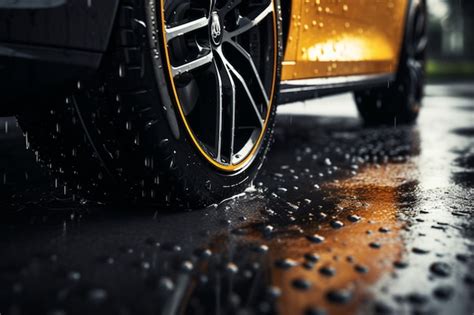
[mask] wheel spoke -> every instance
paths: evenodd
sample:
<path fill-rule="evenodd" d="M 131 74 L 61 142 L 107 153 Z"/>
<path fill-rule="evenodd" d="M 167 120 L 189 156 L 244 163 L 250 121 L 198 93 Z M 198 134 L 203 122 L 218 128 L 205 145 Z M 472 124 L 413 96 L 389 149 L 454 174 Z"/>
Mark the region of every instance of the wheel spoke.
<path fill-rule="evenodd" d="M 243 87 L 253 108 L 254 108 L 256 115 L 261 126 L 263 129 L 264 122 L 261 114 L 248 86 L 246 81 L 245 80 L 241 75 L 223 55 L 221 50 L 220 57 L 223 61 L 224 65 L 228 68 L 239 81 Z"/>
<path fill-rule="evenodd" d="M 222 52 L 222 48 L 220 47 L 215 50 L 222 64 L 223 73 L 222 73 L 226 80 L 229 84 L 228 88 L 231 95 L 231 119 L 230 142 L 230 153 L 229 157 L 230 159 L 229 164 L 233 164 L 234 149 L 235 139 L 235 134 L 236 112 L 236 86 L 233 78 L 230 72 L 229 64 L 224 56 Z"/>
<path fill-rule="evenodd" d="M 268 15 L 272 13 L 274 9 L 272 0 L 271 2 L 270 0 L 270 4 L 263 9 L 255 18 L 251 19 L 247 17 L 243 17 L 239 20 L 239 24 L 238 28 L 233 31 L 227 32 L 224 33 L 224 41 L 228 41 L 232 38 L 240 35 L 248 31 L 256 26 L 265 19 Z"/>
<path fill-rule="evenodd" d="M 416 55 L 423 54 L 426 50 L 428 42 L 428 40 L 427 36 L 421 36 L 423 37 L 419 38 L 418 42 L 416 43 L 415 52 Z"/>
<path fill-rule="evenodd" d="M 197 19 L 180 25 L 168 28 L 166 28 L 166 38 L 168 42 L 177 37 L 182 36 L 189 33 L 208 26 L 209 22 L 209 18 L 207 17 L 204 17 Z"/>
<path fill-rule="evenodd" d="M 425 33 L 426 27 L 426 18 L 424 13 L 422 12 L 421 12 L 416 16 L 418 17 L 415 23 L 414 31 L 416 37 L 420 37 L 420 34 L 422 37 Z"/>
<path fill-rule="evenodd" d="M 235 68 L 228 62 L 227 61 L 227 66 L 237 79 L 239 80 L 243 87 L 254 110 L 261 127 L 263 128 L 264 122 L 261 114 L 255 101 L 245 80 Z"/>
<path fill-rule="evenodd" d="M 213 63 L 216 72 L 217 90 L 217 115 L 216 138 L 216 152 L 218 162 L 222 161 L 221 155 L 222 151 L 222 136 L 223 114 L 223 83 L 220 71 L 215 59 Z"/>
<path fill-rule="evenodd" d="M 422 7 L 418 7 L 418 9 L 415 14 L 415 22 L 413 28 L 413 42 L 415 58 L 420 55 L 423 55 L 426 49 L 428 40 L 426 33 L 426 12 Z"/>
<path fill-rule="evenodd" d="M 195 60 L 191 61 L 179 66 L 172 66 L 172 70 L 173 76 L 174 77 L 184 74 L 203 66 L 208 65 L 213 61 L 213 55 L 210 51 L 208 53 L 195 59 Z"/>
<path fill-rule="evenodd" d="M 418 60 L 414 59 L 410 59 L 408 62 L 408 67 L 413 71 L 417 78 L 421 78 L 422 75 L 424 70 L 423 64 Z"/>
<path fill-rule="evenodd" d="M 264 86 L 257 69 L 250 54 L 239 44 L 236 42 L 232 40 L 231 40 L 227 43 L 230 43 L 246 60 L 249 64 L 255 78 L 257 82 L 263 97 L 264 97 L 267 107 L 270 106 L 270 101 Z"/>

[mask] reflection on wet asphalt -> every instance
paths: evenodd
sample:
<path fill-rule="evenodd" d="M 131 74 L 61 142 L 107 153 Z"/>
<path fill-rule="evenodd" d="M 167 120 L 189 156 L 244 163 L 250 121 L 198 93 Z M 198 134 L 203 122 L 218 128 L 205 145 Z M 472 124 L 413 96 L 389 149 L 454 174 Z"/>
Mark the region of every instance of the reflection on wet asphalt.
<path fill-rule="evenodd" d="M 24 141 L 13 119 L 0 121 L 0 314 L 175 314 L 274 314 L 474 314 L 474 205 L 473 200 L 474 164 L 474 90 L 472 84 L 430 85 L 418 127 L 389 127 L 378 130 L 361 127 L 349 96 L 340 96 L 307 103 L 281 107 L 273 150 L 253 190 L 238 198 L 200 211 L 174 213 L 152 209 L 135 209 L 94 204 L 64 196 L 34 164 L 34 155 L 24 150 Z"/>

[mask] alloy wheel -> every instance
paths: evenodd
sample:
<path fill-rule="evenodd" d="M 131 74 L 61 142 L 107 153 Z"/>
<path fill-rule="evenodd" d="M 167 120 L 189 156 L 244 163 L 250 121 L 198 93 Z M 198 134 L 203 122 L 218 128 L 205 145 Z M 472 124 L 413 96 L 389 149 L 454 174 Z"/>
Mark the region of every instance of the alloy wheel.
<path fill-rule="evenodd" d="M 257 153 L 266 131 L 271 113 L 276 84 L 277 54 L 278 37 L 275 5 L 273 0 L 246 1 L 242 0 L 161 0 L 161 15 L 163 40 L 165 44 L 164 53 L 171 90 L 181 118 L 192 141 L 201 155 L 220 170 L 228 172 L 238 171 L 249 165 Z"/>

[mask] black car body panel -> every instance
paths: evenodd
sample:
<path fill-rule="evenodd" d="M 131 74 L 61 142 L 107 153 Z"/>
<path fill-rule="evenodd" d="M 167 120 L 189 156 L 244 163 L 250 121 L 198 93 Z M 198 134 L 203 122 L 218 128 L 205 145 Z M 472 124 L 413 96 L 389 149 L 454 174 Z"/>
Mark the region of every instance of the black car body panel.
<path fill-rule="evenodd" d="M 5 4 L 0 0 L 0 43 L 15 43 L 44 46 L 48 46 L 91 51 L 102 52 L 106 49 L 117 7 L 119 0 L 25 0 L 17 1 L 7 0 Z M 9 1 L 16 5 L 8 5 Z"/>
<path fill-rule="evenodd" d="M 119 0 L 0 0 L 0 75 L 1 97 L 0 113 L 4 114 L 10 112 L 29 97 L 34 96 L 63 85 L 86 77 L 98 69 L 103 53 L 106 51 L 115 18 Z"/>

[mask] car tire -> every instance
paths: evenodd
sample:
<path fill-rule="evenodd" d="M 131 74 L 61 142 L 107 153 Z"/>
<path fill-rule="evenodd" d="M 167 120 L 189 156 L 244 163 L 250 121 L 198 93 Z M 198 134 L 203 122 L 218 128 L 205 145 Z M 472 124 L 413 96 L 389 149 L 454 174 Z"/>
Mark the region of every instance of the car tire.
<path fill-rule="evenodd" d="M 79 82 L 57 94 L 42 100 L 17 117 L 25 133 L 27 144 L 53 176 L 55 184 L 66 193 L 71 192 L 95 200 L 123 200 L 174 208 L 206 206 L 238 194 L 251 184 L 264 160 L 272 140 L 282 56 L 282 39 L 279 0 L 273 0 L 259 6 L 245 1 L 227 1 L 232 5 L 217 7 L 212 0 L 210 8 L 195 7 L 205 2 L 190 0 L 135 1 L 124 0 L 120 3 L 110 44 L 97 74 L 91 79 Z M 258 19 L 259 23 L 250 28 L 244 23 Z M 234 4 L 238 6 L 240 18 L 236 17 Z"/>
<path fill-rule="evenodd" d="M 425 79 L 425 59 L 427 43 L 427 30 L 426 26 L 427 16 L 426 6 L 424 1 L 412 1 L 412 7 L 409 13 L 408 24 L 403 46 L 400 55 L 399 68 L 394 82 L 390 83 L 386 86 L 374 88 L 363 91 L 356 91 L 354 94 L 356 104 L 360 115 L 367 125 L 377 125 L 382 124 L 386 125 L 409 124 L 415 123 L 421 109 Z"/>

